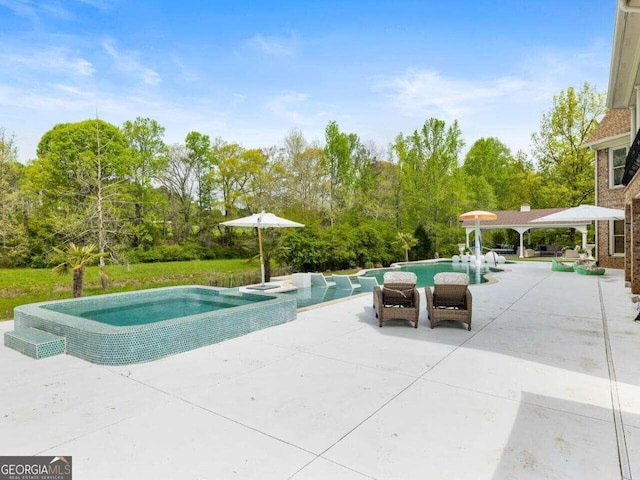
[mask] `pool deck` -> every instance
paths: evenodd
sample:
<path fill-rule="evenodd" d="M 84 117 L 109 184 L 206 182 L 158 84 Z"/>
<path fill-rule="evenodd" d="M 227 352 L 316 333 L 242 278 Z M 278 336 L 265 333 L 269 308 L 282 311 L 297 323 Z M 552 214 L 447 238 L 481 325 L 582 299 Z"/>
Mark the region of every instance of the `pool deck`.
<path fill-rule="evenodd" d="M 95 365 L 66 354 L 37 361 L 0 345 L 0 455 L 72 455 L 74 478 L 109 479 L 412 479 L 640 479 L 640 323 L 632 322 L 637 313 L 619 270 L 608 270 L 603 278 L 551 271 L 550 263 L 524 262 L 507 266 L 512 271 L 495 274 L 498 283 L 472 286 L 474 314 L 471 333 L 456 324 L 429 329 L 424 300 L 418 330 L 399 320 L 378 328 L 370 293 L 300 312 L 297 320 L 203 348 L 148 363 L 116 367 Z M 12 322 L 0 322 L 0 330 L 13 330 Z"/>

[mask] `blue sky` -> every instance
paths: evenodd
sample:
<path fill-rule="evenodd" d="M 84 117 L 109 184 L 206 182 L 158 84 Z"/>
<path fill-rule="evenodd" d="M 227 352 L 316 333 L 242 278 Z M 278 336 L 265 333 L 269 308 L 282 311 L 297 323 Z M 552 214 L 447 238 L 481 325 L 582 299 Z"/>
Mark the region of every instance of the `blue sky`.
<path fill-rule="evenodd" d="M 554 94 L 587 81 L 602 91 L 606 91 L 616 2 L 612 0 L 468 0 L 284 1 L 13 0 L 0 0 L 0 126 L 15 137 L 21 162 L 34 158 L 39 138 L 56 124 L 99 117 L 118 126 L 139 116 L 153 118 L 166 128 L 166 143 L 182 142 L 187 133 L 194 130 L 251 148 L 278 145 L 293 127 L 303 132 L 308 141 L 322 140 L 327 122 L 335 120 L 342 131 L 358 134 L 362 140 L 385 148 L 399 133 L 411 133 L 431 117 L 459 122 L 467 147 L 480 137 L 496 136 L 514 151 L 530 151 L 530 135 L 538 130 L 542 114 L 551 108 Z"/>

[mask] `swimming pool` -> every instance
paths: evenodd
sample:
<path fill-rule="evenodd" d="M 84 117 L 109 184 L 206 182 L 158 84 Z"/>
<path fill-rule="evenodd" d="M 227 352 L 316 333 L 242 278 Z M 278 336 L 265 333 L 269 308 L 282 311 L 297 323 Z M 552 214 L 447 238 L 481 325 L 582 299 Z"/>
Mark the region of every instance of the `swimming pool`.
<path fill-rule="evenodd" d="M 236 289 L 198 286 L 162 288 L 16 306 L 14 313 L 15 332 L 5 332 L 5 345 L 28 354 L 22 346 L 33 334 L 59 338 L 67 344 L 65 352 L 97 364 L 120 365 L 148 361 L 212 344 L 257 330 L 296 319 L 296 303 L 294 298 L 274 294 L 240 292 Z"/>
<path fill-rule="evenodd" d="M 149 297 L 134 295 L 119 297 L 119 302 L 67 302 L 45 305 L 41 308 L 114 326 L 128 326 L 150 324 L 170 319 L 219 311 L 225 309 L 267 301 L 272 297 L 264 295 L 236 295 L 222 294 L 218 291 L 199 291 L 191 290 L 176 290 L 180 294 L 164 296 L 160 299 L 156 295 Z M 125 298 L 126 302 L 120 303 Z"/>
<path fill-rule="evenodd" d="M 490 267 L 486 264 L 477 269 L 475 265 L 443 260 L 436 262 L 414 263 L 404 264 L 394 267 L 369 270 L 363 276 L 376 278 L 379 284 L 383 284 L 384 273 L 391 271 L 406 271 L 415 273 L 417 277 L 417 287 L 421 288 L 434 285 L 433 279 L 436 274 L 442 272 L 457 272 L 468 273 L 470 280 L 470 284 L 481 284 L 489 281 L 486 277 L 488 273 L 501 271 L 501 269 Z M 298 309 L 307 307 L 359 294 L 366 293 L 359 288 L 353 290 L 347 289 L 342 289 L 332 286 L 327 288 L 320 287 L 300 288 L 286 294 L 296 298 Z M 355 274 L 352 279 L 356 284 L 357 282 Z"/>
<path fill-rule="evenodd" d="M 501 269 L 490 267 L 486 263 L 478 268 L 473 264 L 466 262 L 439 261 L 437 262 L 414 263 L 402 264 L 396 267 L 371 270 L 367 271 L 363 276 L 375 277 L 380 285 L 383 283 L 383 277 L 385 272 L 392 271 L 399 271 L 416 273 L 417 279 L 417 287 L 425 287 L 434 285 L 434 277 L 437 273 L 444 272 L 460 272 L 468 274 L 470 284 L 479 284 L 488 282 L 486 275 L 492 272 L 502 271 Z"/>

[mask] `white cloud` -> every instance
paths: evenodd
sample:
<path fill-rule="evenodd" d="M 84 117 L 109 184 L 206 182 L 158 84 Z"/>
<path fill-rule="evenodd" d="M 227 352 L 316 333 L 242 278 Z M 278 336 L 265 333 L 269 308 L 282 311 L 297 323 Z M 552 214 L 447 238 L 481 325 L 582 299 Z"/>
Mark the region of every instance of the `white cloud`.
<path fill-rule="evenodd" d="M 297 92 L 287 92 L 276 96 L 265 102 L 265 108 L 275 117 L 281 120 L 284 120 L 296 125 L 304 125 L 309 123 L 309 117 L 302 111 L 308 108 L 307 102 L 309 97 L 308 94 Z"/>
<path fill-rule="evenodd" d="M 287 57 L 294 56 L 298 50 L 298 38 L 293 34 L 287 37 L 266 37 L 260 34 L 256 34 L 255 36 L 248 40 L 248 44 L 253 48 L 268 56 Z"/>
<path fill-rule="evenodd" d="M 101 45 L 107 53 L 115 62 L 115 66 L 119 71 L 137 78 L 147 85 L 155 86 L 161 82 L 160 75 L 152 69 L 146 66 L 138 59 L 140 53 L 132 51 L 120 51 L 116 48 L 115 41 L 110 38 L 106 38 Z"/>
<path fill-rule="evenodd" d="M 12 11 L 15 15 L 25 17 L 35 22 L 38 18 L 36 8 L 31 0 L 0 0 L 0 6 L 5 7 Z"/>
<path fill-rule="evenodd" d="M 245 95 L 237 93 L 232 93 L 233 103 L 238 104 L 242 103 L 248 98 L 247 95 Z"/>
<path fill-rule="evenodd" d="M 113 0 L 75 0 L 79 3 L 85 4 L 95 8 L 96 9 L 105 12 L 111 10 L 112 6 L 113 6 L 114 2 Z"/>
<path fill-rule="evenodd" d="M 54 112 L 62 110 L 75 110 L 82 108 L 86 105 L 86 98 L 91 95 L 85 94 L 80 95 L 69 88 L 66 90 L 54 87 L 57 91 L 55 95 L 49 90 L 26 89 L 9 85 L 4 85 L 0 84 L 0 105 L 25 109 L 30 109 L 43 112 Z"/>
<path fill-rule="evenodd" d="M 41 72 L 45 75 L 57 74 L 62 73 L 82 77 L 90 77 L 95 71 L 93 64 L 86 59 L 73 55 L 64 48 L 55 48 L 47 47 L 41 50 L 32 49 L 18 53 L 8 53 L 0 51 L 0 61 L 8 71 L 22 71 L 25 69 Z"/>
<path fill-rule="evenodd" d="M 12 11 L 15 15 L 26 18 L 35 23 L 40 22 L 41 17 L 52 18 L 69 21 L 77 18 L 70 8 L 65 8 L 70 6 L 68 1 L 67 3 L 56 1 L 22 0 L 0 0 L 0 7 L 5 7 Z M 108 11 L 112 5 L 112 0 L 75 0 L 79 3 L 85 4 L 103 12 Z"/>
<path fill-rule="evenodd" d="M 384 107 L 389 118 L 400 114 L 395 123 L 406 125 L 419 119 L 412 129 L 419 128 L 421 123 L 431 117 L 443 119 L 449 123 L 458 120 L 468 147 L 480 137 L 496 136 L 514 151 L 519 150 L 530 151 L 531 134 L 537 131 L 543 114 L 552 108 L 554 96 L 571 86 L 580 88 L 586 79 L 601 90 L 605 86 L 608 73 L 608 49 L 604 43 L 597 42 L 582 51 L 564 51 L 538 50 L 523 58 L 510 68 L 504 68 L 500 71 L 509 71 L 508 75 L 490 77 L 485 71 L 484 78 L 470 70 L 463 76 L 448 74 L 428 68 L 410 68 L 397 75 L 382 77 L 372 84 L 373 92 L 383 95 L 387 101 Z"/>
<path fill-rule="evenodd" d="M 444 76 L 438 72 L 431 70 L 418 71 L 414 70 L 409 70 L 402 75 L 385 80 L 374 86 L 374 91 L 386 91 L 398 110 L 405 115 L 413 117 L 438 116 L 443 116 L 448 119 L 457 119 L 464 117 L 478 108 L 507 97 L 512 97 L 531 90 L 534 86 L 532 83 L 521 79 L 505 77 L 483 82 L 476 82 Z"/>
<path fill-rule="evenodd" d="M 201 75 L 194 67 L 186 65 L 178 55 L 172 53 L 168 55 L 175 68 L 174 79 L 178 79 L 182 83 L 195 83 L 201 80 Z"/>

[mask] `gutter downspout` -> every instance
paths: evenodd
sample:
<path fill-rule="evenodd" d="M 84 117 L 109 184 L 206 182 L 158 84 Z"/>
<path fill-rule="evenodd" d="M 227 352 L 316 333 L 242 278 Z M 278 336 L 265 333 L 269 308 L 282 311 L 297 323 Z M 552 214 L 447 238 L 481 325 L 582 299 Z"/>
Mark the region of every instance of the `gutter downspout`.
<path fill-rule="evenodd" d="M 618 8 L 622 11 L 626 13 L 640 13 L 640 7 L 632 7 L 627 4 L 628 0 L 618 0 Z"/>

